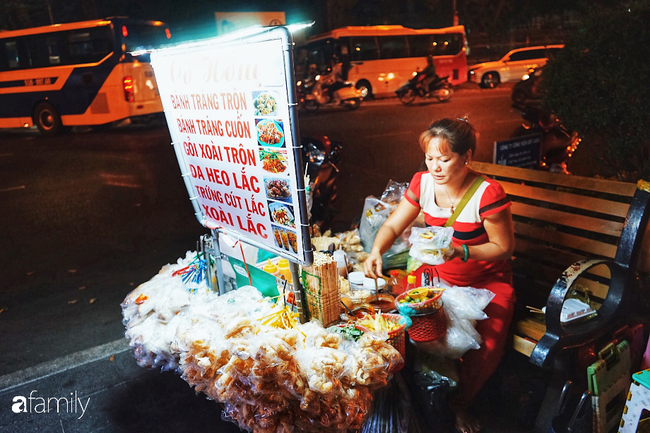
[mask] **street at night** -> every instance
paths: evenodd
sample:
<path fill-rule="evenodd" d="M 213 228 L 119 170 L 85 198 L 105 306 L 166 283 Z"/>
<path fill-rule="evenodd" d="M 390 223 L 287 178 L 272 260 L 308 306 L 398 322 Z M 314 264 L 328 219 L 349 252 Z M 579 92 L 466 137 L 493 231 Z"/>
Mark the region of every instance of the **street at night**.
<path fill-rule="evenodd" d="M 553 2 L 510 0 L 390 0 L 237 2 L 116 1 L 10 0 L 0 4 L 0 321 L 0 433 L 234 432 L 273 433 L 555 433 L 638 432 L 647 430 L 650 359 L 650 235 L 650 128 L 646 76 L 650 75 L 648 31 L 650 0 Z"/>

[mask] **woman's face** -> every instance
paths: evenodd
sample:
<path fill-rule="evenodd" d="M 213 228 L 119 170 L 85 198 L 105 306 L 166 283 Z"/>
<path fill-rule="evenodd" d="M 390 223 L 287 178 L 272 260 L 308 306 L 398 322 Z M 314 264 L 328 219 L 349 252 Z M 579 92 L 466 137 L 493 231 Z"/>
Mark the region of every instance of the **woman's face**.
<path fill-rule="evenodd" d="M 449 148 L 448 144 L 436 136 L 435 138 L 431 139 L 427 147 L 427 151 L 425 155 L 425 159 L 428 170 L 437 184 L 446 184 L 458 178 L 463 177 L 466 173 L 467 167 L 465 163 L 468 159 L 469 155 L 460 155 L 454 152 Z"/>

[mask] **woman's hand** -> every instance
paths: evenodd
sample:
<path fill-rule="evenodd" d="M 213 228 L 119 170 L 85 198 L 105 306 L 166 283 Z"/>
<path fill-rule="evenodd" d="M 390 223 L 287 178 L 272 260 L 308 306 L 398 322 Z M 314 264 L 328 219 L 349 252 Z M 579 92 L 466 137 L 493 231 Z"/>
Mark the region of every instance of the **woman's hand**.
<path fill-rule="evenodd" d="M 368 257 L 364 262 L 364 273 L 366 277 L 374 279 L 378 278 L 383 277 L 382 273 L 382 269 L 383 263 L 381 255 L 378 251 L 372 251 Z"/>
<path fill-rule="evenodd" d="M 464 251 L 462 247 L 455 246 L 453 243 L 449 247 L 454 250 L 449 254 L 443 254 L 443 258 L 445 262 L 447 262 L 453 260 L 457 258 L 461 259 L 464 255 Z"/>

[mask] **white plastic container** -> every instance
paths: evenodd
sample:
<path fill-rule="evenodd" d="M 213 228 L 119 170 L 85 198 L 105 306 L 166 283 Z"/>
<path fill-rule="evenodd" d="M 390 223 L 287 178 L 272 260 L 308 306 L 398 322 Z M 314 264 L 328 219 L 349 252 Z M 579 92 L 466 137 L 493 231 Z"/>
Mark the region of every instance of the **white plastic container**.
<path fill-rule="evenodd" d="M 349 273 L 348 278 L 350 284 L 350 288 L 353 290 L 360 290 L 364 289 L 364 281 L 366 278 L 364 273 L 362 272 L 353 272 Z"/>
<path fill-rule="evenodd" d="M 376 286 L 380 292 L 382 292 L 386 285 L 386 281 L 382 278 L 378 278 L 376 281 L 377 284 L 375 286 L 375 280 L 370 278 L 364 278 L 363 287 L 363 289 L 368 290 L 372 293 L 373 293 L 374 295 Z"/>

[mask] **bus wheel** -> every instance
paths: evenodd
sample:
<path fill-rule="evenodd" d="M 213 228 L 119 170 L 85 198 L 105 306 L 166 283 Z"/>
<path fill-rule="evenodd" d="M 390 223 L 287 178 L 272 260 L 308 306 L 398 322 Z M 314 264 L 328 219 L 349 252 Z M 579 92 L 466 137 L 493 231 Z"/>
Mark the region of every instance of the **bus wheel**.
<path fill-rule="evenodd" d="M 42 102 L 35 107 L 34 114 L 34 122 L 43 135 L 55 135 L 64 131 L 60 115 L 52 105 L 46 102 Z"/>
<path fill-rule="evenodd" d="M 367 99 L 365 98 L 370 98 L 373 96 L 372 93 L 372 88 L 369 82 L 365 80 L 360 80 L 360 81 L 356 83 L 355 87 L 360 91 L 362 98 Z"/>

